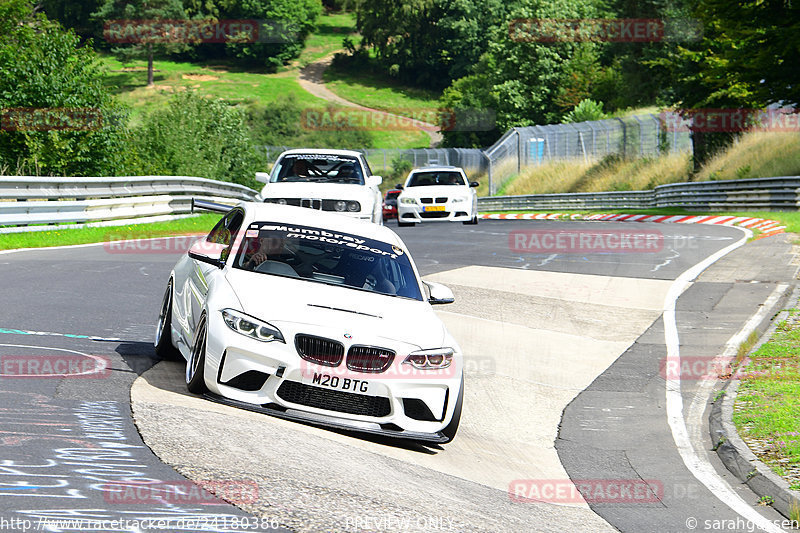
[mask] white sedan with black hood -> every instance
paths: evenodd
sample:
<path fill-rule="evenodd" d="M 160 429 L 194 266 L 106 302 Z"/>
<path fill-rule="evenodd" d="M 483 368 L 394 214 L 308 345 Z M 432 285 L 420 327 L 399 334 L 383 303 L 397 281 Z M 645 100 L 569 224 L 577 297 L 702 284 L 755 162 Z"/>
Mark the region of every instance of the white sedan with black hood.
<path fill-rule="evenodd" d="M 155 346 L 162 358 L 179 353 L 186 359 L 186 384 L 190 391 L 230 405 L 321 425 L 415 440 L 442 443 L 452 441 L 459 424 L 463 395 L 463 357 L 460 349 L 430 305 L 453 302 L 452 292 L 441 284 L 422 282 L 402 240 L 391 229 L 370 223 L 296 207 L 247 202 L 228 211 L 207 237 L 198 240 L 170 273 L 158 323 Z"/>

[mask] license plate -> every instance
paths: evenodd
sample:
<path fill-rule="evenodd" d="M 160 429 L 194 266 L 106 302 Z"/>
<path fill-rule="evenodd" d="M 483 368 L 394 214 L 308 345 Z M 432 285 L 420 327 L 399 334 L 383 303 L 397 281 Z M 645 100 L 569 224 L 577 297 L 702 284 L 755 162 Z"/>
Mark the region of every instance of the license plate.
<path fill-rule="evenodd" d="M 424 209 L 424 211 L 443 211 L 445 210 L 445 206 L 425 206 Z"/>
<path fill-rule="evenodd" d="M 345 391 L 354 392 L 362 394 L 368 393 L 369 389 L 369 381 L 349 378 L 321 373 L 313 373 L 312 384 L 328 388 Z"/>

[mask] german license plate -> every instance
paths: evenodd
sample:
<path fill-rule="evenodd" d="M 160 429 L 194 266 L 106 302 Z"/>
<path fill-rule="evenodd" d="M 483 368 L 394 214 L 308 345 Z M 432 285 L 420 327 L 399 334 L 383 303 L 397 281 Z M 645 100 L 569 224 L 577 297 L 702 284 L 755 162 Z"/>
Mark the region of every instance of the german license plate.
<path fill-rule="evenodd" d="M 337 376 L 332 376 L 328 374 L 320 373 L 313 373 L 312 385 L 317 385 L 328 388 L 364 394 L 368 393 L 369 389 L 369 381 Z"/>
<path fill-rule="evenodd" d="M 443 211 L 445 210 L 445 206 L 425 206 L 424 209 L 424 211 Z"/>

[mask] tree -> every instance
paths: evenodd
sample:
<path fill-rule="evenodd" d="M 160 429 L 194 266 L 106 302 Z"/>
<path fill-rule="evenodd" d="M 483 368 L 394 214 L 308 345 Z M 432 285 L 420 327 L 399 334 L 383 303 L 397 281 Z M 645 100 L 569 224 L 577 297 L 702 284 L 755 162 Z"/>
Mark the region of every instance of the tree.
<path fill-rule="evenodd" d="M 104 37 L 109 41 L 115 43 L 132 43 L 128 46 L 116 47 L 112 51 L 125 60 L 146 58 L 148 63 L 147 86 L 154 86 L 154 54 L 159 55 L 182 52 L 190 48 L 189 38 L 182 37 L 177 33 L 172 37 L 164 31 L 162 24 L 166 25 L 173 21 L 181 21 L 185 28 L 187 19 L 181 0 L 135 0 L 128 2 L 121 2 L 117 0 L 104 0 L 102 5 L 91 17 L 104 23 Z"/>
<path fill-rule="evenodd" d="M 126 117 L 124 109 L 114 102 L 102 83 L 102 72 L 90 43 L 81 46 L 79 37 L 35 11 L 32 0 L 8 0 L 0 3 L 0 106 L 2 110 L 0 133 L 0 157 L 6 164 L 49 175 L 81 176 L 86 175 L 115 175 L 122 163 Z"/>
<path fill-rule="evenodd" d="M 503 2 L 499 0 L 395 0 L 371 0 L 361 2 L 357 10 L 357 28 L 362 36 L 362 46 L 375 49 L 383 69 L 405 82 L 428 88 L 443 89 L 453 80 L 467 75 L 487 47 L 488 33 L 504 19 L 506 8 Z"/>
<path fill-rule="evenodd" d="M 316 20 L 322 11 L 321 0 L 240 0 L 229 4 L 220 14 L 220 18 L 243 19 L 255 19 L 262 22 L 260 33 L 264 37 L 257 42 L 226 42 L 226 50 L 229 56 L 233 56 L 247 63 L 265 66 L 270 70 L 274 70 L 291 59 L 297 57 L 303 49 L 305 40 L 315 27 Z"/>
<path fill-rule="evenodd" d="M 680 108 L 687 117 L 701 109 L 758 110 L 772 103 L 791 105 L 800 103 L 800 76 L 795 66 L 800 52 L 800 6 L 794 3 L 775 0 L 735 2 L 724 0 L 704 0 L 695 2 L 691 14 L 703 25 L 703 36 L 701 40 L 678 47 L 671 55 L 654 63 L 668 70 L 673 80 L 672 104 Z M 737 131 L 708 131 L 693 124 L 692 133 L 694 167 L 697 172 L 702 164 L 736 137 Z"/>
<path fill-rule="evenodd" d="M 535 35 L 530 36 L 525 33 L 525 24 L 518 25 L 519 30 L 513 30 L 512 21 L 563 19 L 589 19 L 597 17 L 597 7 L 589 0 L 578 2 L 566 0 L 522 0 L 511 11 L 503 24 L 487 36 L 488 49 L 474 67 L 472 74 L 454 82 L 451 87 L 445 90 L 442 99 L 443 107 L 453 109 L 465 109 L 492 110 L 496 113 L 497 127 L 495 134 L 517 126 L 525 126 L 559 121 L 564 109 L 575 105 L 559 106 L 558 97 L 563 95 L 562 88 L 570 85 L 577 70 L 587 68 L 585 59 L 597 56 L 596 49 L 603 45 L 595 42 L 581 42 L 565 39 L 546 43 Z M 445 132 L 445 145 L 452 146 L 455 139 L 462 142 L 466 136 L 461 132 Z M 475 140 L 485 141 L 489 133 L 475 133 L 468 135 Z M 579 63 L 576 58 L 583 58 Z"/>

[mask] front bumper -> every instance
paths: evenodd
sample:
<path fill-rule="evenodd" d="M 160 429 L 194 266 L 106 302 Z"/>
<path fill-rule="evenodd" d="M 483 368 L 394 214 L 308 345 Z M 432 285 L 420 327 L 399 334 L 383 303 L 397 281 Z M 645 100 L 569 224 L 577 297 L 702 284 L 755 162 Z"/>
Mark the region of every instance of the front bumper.
<path fill-rule="evenodd" d="M 203 397 L 215 402 L 292 421 L 308 423 L 325 428 L 349 430 L 357 432 L 396 438 L 435 443 L 447 443 L 450 439 L 440 432 L 432 433 L 424 433 L 391 428 L 375 423 L 353 423 L 355 421 L 328 416 L 320 416 L 292 409 L 284 409 L 274 404 L 268 404 L 260 406 L 230 399 L 214 394 L 207 394 Z"/>
<path fill-rule="evenodd" d="M 206 356 L 205 381 L 210 391 L 228 402 L 236 402 L 249 409 L 285 418 L 301 420 L 320 425 L 402 438 L 442 442 L 441 432 L 451 420 L 461 384 L 462 354 L 457 354 L 450 368 L 436 371 L 420 371 L 402 363 L 410 349 L 389 345 L 383 340 L 383 346 L 397 351 L 392 365 L 384 373 L 364 373 L 347 370 L 345 360 L 336 367 L 321 366 L 302 359 L 295 348 L 295 334 L 301 333 L 330 338 L 339 338 L 331 332 L 305 325 L 302 332 L 292 330 L 285 324 L 274 323 L 286 337 L 286 343 L 273 342 L 265 343 L 248 338 L 232 331 L 223 324 L 209 331 Z M 336 377 L 337 388 L 323 386 L 325 375 L 330 376 L 330 384 Z M 366 383 L 366 390 L 356 389 L 355 382 Z M 354 382 L 351 389 L 342 388 L 347 381 Z M 382 345 L 369 341 L 358 344 Z"/>
<path fill-rule="evenodd" d="M 425 204 L 421 205 L 411 204 L 398 204 L 398 220 L 404 222 L 413 222 L 417 223 L 426 222 L 462 222 L 472 220 L 471 205 L 466 202 L 455 203 L 449 202 L 447 204 L 441 205 L 433 205 Z"/>

